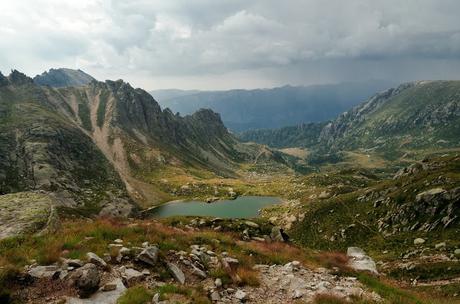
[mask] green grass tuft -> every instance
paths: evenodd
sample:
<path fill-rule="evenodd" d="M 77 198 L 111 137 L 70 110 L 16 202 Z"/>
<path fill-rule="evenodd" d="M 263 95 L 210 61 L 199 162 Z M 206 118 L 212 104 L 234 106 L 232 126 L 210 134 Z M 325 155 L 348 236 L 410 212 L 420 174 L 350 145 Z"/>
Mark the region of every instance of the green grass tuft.
<path fill-rule="evenodd" d="M 142 304 L 151 303 L 152 298 L 154 294 L 143 286 L 135 286 L 126 290 L 124 294 L 117 300 L 117 304 Z"/>

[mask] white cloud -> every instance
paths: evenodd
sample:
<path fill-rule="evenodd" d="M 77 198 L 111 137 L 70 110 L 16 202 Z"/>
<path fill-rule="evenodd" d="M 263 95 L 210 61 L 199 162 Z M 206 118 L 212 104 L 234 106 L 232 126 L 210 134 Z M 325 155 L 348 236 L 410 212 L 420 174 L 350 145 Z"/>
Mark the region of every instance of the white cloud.
<path fill-rule="evenodd" d="M 5 72 L 12 67 L 33 75 L 51 67 L 65 66 L 84 69 L 100 78 L 126 78 L 148 88 L 161 86 L 172 87 L 188 87 L 192 84 L 201 88 L 273 85 L 288 83 L 352 80 L 356 78 L 352 71 L 342 70 L 346 67 L 362 71 L 359 78 L 383 77 L 428 78 L 441 76 L 446 78 L 459 77 L 460 73 L 446 68 L 444 74 L 439 72 L 448 60 L 453 68 L 459 65 L 460 43 L 460 2 L 453 0 L 382 0 L 378 1 L 358 0 L 294 0 L 286 1 L 264 0 L 176 0 L 84 0 L 72 1 L 50 0 L 0 0 L 0 70 Z M 413 72 L 400 70 L 408 67 L 409 62 Z"/>

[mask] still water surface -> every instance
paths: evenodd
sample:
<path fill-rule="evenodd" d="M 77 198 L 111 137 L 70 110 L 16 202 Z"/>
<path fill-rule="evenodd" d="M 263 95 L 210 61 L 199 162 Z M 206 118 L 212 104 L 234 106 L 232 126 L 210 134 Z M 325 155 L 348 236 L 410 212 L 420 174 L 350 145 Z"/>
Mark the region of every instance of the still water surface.
<path fill-rule="evenodd" d="M 227 218 L 246 218 L 257 217 L 261 208 L 271 205 L 277 204 L 282 202 L 281 198 L 262 196 L 241 196 L 234 200 L 222 200 L 211 203 L 207 203 L 199 201 L 183 201 L 166 203 L 148 212 L 153 217 L 186 216 L 205 216 Z"/>

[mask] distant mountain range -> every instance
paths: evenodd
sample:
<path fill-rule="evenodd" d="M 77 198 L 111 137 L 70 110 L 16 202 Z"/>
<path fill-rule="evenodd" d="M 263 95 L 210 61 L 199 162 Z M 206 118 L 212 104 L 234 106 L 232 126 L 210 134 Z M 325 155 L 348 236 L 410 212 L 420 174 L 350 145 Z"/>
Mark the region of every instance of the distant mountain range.
<path fill-rule="evenodd" d="M 327 151 L 335 151 L 359 149 L 385 152 L 389 156 L 397 156 L 396 151 L 403 151 L 407 149 L 438 148 L 456 146 L 460 146 L 460 81 L 419 81 L 404 84 L 377 94 L 365 102 L 347 111 L 328 123 L 309 124 L 270 130 L 260 130 L 248 131 L 240 134 L 240 139 L 244 141 L 251 141 L 266 144 L 275 147 L 305 147 Z"/>
<path fill-rule="evenodd" d="M 217 91 L 206 91 L 159 90 L 150 92 L 158 101 L 161 106 L 170 108 L 174 112 L 178 112 L 182 114 L 189 114 L 201 108 L 208 108 L 221 114 L 224 124 L 232 131 L 239 132 L 251 129 L 270 128 L 276 128 L 304 123 L 326 121 L 331 119 L 361 102 L 377 92 L 389 87 L 395 83 L 377 81 L 358 83 L 346 83 L 309 86 L 287 86 L 269 89 Z"/>

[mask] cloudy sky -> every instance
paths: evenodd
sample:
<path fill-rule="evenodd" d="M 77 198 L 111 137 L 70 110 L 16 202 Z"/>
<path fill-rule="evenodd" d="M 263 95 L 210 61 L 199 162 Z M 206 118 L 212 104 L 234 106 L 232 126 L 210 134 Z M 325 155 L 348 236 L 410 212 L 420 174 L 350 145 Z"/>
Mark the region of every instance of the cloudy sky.
<path fill-rule="evenodd" d="M 81 68 L 100 80 L 123 78 L 136 86 L 151 89 L 165 88 L 212 89 L 270 87 L 288 84 L 312 84 L 377 79 L 402 81 L 420 79 L 460 79 L 460 0 L 206 0 L 0 0 L 0 69 L 4 74 L 15 68 L 32 76 L 52 67 Z"/>

